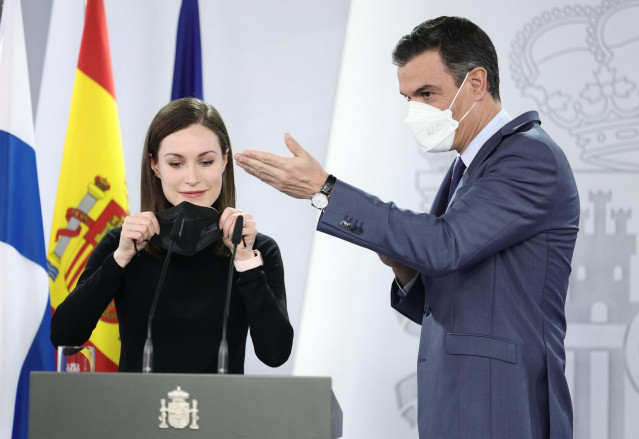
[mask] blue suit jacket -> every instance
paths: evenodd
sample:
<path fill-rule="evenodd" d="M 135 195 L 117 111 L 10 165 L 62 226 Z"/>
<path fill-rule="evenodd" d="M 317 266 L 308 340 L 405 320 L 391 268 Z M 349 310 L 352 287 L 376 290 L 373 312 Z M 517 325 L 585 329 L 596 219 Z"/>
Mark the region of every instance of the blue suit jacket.
<path fill-rule="evenodd" d="M 580 211 L 577 189 L 568 161 L 562 151 L 542 129 L 536 111 L 518 117 L 505 126 L 484 144 L 467 170 L 466 179 L 447 211 L 446 206 L 451 169 L 444 180 L 429 215 L 403 210 L 340 181 L 335 186 L 329 204 L 318 224 L 319 230 L 383 254 L 417 270 L 421 276 L 404 298 L 393 285 L 391 292 L 391 306 L 422 326 L 417 365 L 419 428 L 420 438 L 490 438 L 517 439 L 540 438 L 572 439 L 572 408 L 564 372 L 565 360 L 564 341 L 566 326 L 564 307 Z"/>

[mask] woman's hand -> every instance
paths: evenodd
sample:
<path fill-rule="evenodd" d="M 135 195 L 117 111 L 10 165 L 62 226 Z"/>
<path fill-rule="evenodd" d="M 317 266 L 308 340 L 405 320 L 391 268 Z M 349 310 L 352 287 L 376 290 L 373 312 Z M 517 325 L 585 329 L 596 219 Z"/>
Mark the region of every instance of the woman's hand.
<path fill-rule="evenodd" d="M 402 287 L 408 283 L 417 273 L 417 271 L 398 262 L 393 259 L 388 257 L 378 253 L 378 255 L 381 261 L 387 266 L 391 267 L 397 279 Z"/>
<path fill-rule="evenodd" d="M 114 258 L 117 264 L 123 268 L 127 265 L 136 253 L 136 246 L 138 251 L 142 250 L 153 236 L 160 233 L 160 226 L 153 212 L 141 212 L 126 217 L 123 223 L 118 247 L 114 253 Z"/>
<path fill-rule="evenodd" d="M 241 261 L 250 259 L 255 257 L 253 251 L 253 247 L 257 233 L 256 223 L 251 214 L 238 209 L 227 207 L 223 212 L 219 221 L 219 225 L 222 235 L 224 244 L 232 251 L 233 247 L 231 240 L 236 220 L 239 215 L 243 216 L 244 222 L 242 230 L 242 235 L 243 239 L 238 245 L 235 260 Z"/>

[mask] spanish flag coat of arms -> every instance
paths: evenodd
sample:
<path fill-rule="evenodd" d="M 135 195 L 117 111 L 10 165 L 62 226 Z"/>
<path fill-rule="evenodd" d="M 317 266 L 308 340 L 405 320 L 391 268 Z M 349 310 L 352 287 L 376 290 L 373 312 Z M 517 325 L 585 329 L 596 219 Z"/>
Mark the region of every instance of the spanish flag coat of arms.
<path fill-rule="evenodd" d="M 106 19 L 103 0 L 87 0 L 85 21 L 72 98 L 47 258 L 47 266 L 50 279 L 51 304 L 54 310 L 74 288 L 94 248 L 108 230 L 121 225 L 129 209 L 119 119 L 111 63 Z M 87 344 L 96 346 L 96 371 L 116 371 L 120 353 L 119 328 L 114 305 L 112 301 L 101 317 Z"/>

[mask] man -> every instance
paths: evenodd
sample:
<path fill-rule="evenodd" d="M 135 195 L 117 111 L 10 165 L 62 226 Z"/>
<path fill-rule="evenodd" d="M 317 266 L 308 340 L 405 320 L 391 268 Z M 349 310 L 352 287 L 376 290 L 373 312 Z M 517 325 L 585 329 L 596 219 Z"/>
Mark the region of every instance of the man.
<path fill-rule="evenodd" d="M 312 204 L 323 210 L 317 229 L 379 253 L 383 261 L 391 266 L 396 277 L 390 293 L 392 307 L 423 326 L 417 362 L 418 376 L 419 432 L 421 438 L 494 438 L 513 439 L 542 438 L 572 438 L 572 408 L 564 372 L 565 302 L 572 255 L 578 229 L 579 199 L 572 172 L 563 152 L 541 128 L 537 112 L 528 112 L 513 119 L 501 108 L 497 56 L 488 35 L 470 21 L 455 17 L 442 17 L 424 22 L 399 41 L 393 53 L 401 93 L 410 101 L 407 122 L 421 150 L 433 152 L 455 149 L 459 154 L 440 187 L 429 215 L 402 210 L 328 175 L 319 164 L 287 134 L 284 141 L 294 157 L 286 158 L 251 150 L 235 155 L 239 167 L 292 197 L 312 199 Z"/>

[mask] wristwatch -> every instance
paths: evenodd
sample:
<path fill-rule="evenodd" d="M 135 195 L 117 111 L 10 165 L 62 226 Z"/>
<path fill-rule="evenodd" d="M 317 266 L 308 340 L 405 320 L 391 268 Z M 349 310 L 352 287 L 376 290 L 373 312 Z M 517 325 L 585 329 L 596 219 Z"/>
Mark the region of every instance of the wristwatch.
<path fill-rule="evenodd" d="M 335 176 L 329 175 L 320 191 L 312 195 L 311 200 L 311 205 L 321 210 L 327 207 L 328 203 L 328 199 L 331 192 L 337 180 Z"/>

